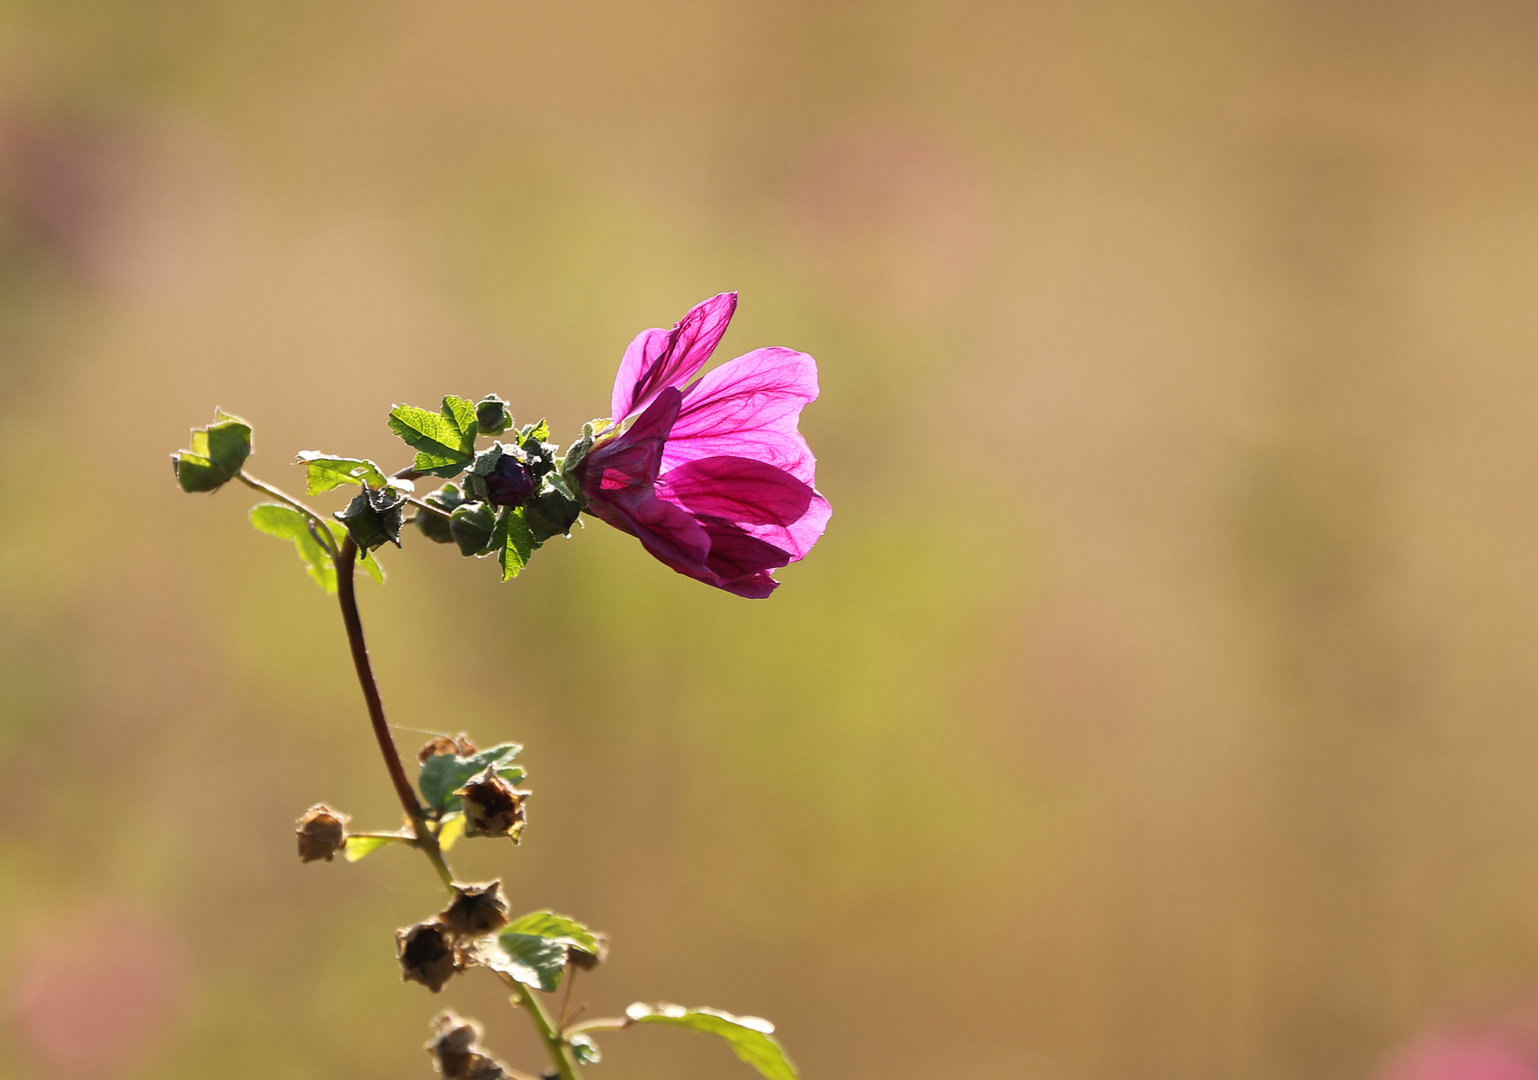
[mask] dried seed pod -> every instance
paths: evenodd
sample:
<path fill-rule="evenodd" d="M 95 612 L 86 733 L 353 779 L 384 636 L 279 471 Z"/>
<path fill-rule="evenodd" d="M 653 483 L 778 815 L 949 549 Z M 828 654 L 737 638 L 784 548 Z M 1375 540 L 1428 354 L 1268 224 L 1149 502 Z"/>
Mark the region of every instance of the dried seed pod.
<path fill-rule="evenodd" d="M 435 917 L 396 932 L 398 958 L 401 965 L 403 981 L 417 981 L 437 993 L 461 966 L 453 937 Z"/>
<path fill-rule="evenodd" d="M 516 841 L 526 822 L 524 802 L 531 793 L 514 787 L 497 773 L 494 767 L 489 766 L 481 772 L 470 778 L 463 787 L 454 792 L 463 799 L 466 822 L 465 836 L 469 837 L 484 836 L 509 836 Z"/>
<path fill-rule="evenodd" d="M 321 803 L 311 807 L 297 822 L 298 852 L 300 860 L 305 863 L 318 860 L 332 861 L 334 855 L 344 848 L 346 841 L 346 826 L 350 818 Z"/>
<path fill-rule="evenodd" d="M 503 892 L 500 880 L 482 884 L 455 883 L 455 898 L 437 918 L 451 933 L 461 937 L 475 937 L 494 932 L 507 925 L 509 918 L 509 907 Z"/>
<path fill-rule="evenodd" d="M 438 736 L 422 746 L 418 754 L 418 761 L 425 764 L 430 757 L 441 755 L 457 755 L 467 758 L 477 752 L 478 748 L 463 731 L 457 737 Z"/>
<path fill-rule="evenodd" d="M 452 1010 L 445 1010 L 434 1018 L 430 1025 L 432 1036 L 425 1047 L 434 1060 L 438 1071 L 448 1080 L 503 1080 L 510 1075 L 504 1065 L 489 1054 L 479 1041 L 483 1033 L 479 1024 L 474 1020 L 462 1018 Z"/>
<path fill-rule="evenodd" d="M 609 948 L 608 936 L 602 932 L 594 932 L 593 936 L 598 948 L 596 953 L 574 946 L 569 949 L 568 958 L 573 967 L 579 970 L 589 971 L 597 967 L 606 959 Z"/>

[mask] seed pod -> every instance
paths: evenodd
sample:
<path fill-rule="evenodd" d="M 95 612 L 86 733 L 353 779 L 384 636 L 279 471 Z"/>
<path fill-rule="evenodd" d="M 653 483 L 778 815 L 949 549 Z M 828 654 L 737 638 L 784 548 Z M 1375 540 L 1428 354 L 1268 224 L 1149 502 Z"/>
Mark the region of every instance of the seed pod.
<path fill-rule="evenodd" d="M 510 1075 L 504 1065 L 489 1054 L 479 1041 L 484 1033 L 477 1021 L 462 1018 L 452 1010 L 445 1010 L 433 1019 L 430 1025 L 432 1036 L 424 1047 L 434 1059 L 438 1071 L 448 1080 L 504 1080 Z"/>
<path fill-rule="evenodd" d="M 454 884 L 455 897 L 437 918 L 451 933 L 461 937 L 476 937 L 494 932 L 509 922 L 509 908 L 499 879 L 483 884 Z"/>
<path fill-rule="evenodd" d="M 598 948 L 596 953 L 589 952 L 579 947 L 573 946 L 569 949 L 568 958 L 574 968 L 585 971 L 589 971 L 597 967 L 606 959 L 609 948 L 608 936 L 602 932 L 594 932 L 593 936 Z"/>
<path fill-rule="evenodd" d="M 437 919 L 430 919 L 396 932 L 398 958 L 401 964 L 403 981 L 417 981 L 436 993 L 459 969 L 459 961 L 452 936 Z"/>
<path fill-rule="evenodd" d="M 332 861 L 334 855 L 343 849 L 346 842 L 346 826 L 350 818 L 321 803 L 310 808 L 297 822 L 298 852 L 301 863 L 319 860 Z"/>
<path fill-rule="evenodd" d="M 462 797 L 466 821 L 465 837 L 488 836 L 509 836 L 516 842 L 526 822 L 524 802 L 532 792 L 517 789 L 498 774 L 492 765 L 467 780 L 465 785 L 453 793 Z"/>
<path fill-rule="evenodd" d="M 476 753 L 478 748 L 464 732 L 453 738 L 446 736 L 437 736 L 422 747 L 418 754 L 419 762 L 425 764 L 430 757 L 442 755 L 454 755 L 468 757 Z"/>

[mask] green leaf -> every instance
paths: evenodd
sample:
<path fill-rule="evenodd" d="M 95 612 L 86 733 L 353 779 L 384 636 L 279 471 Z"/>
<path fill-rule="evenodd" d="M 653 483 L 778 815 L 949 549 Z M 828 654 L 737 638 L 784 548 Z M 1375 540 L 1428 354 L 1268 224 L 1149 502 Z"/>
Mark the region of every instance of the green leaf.
<path fill-rule="evenodd" d="M 376 488 L 388 486 L 388 480 L 371 460 L 329 456 L 317 451 L 301 451 L 297 456 L 297 460 L 307 465 L 307 494 L 312 495 L 320 494 L 345 484 L 358 484 Z"/>
<path fill-rule="evenodd" d="M 444 398 L 441 412 L 435 413 L 417 407 L 397 405 L 391 411 L 388 422 L 391 430 L 417 451 L 413 464 L 413 470 L 448 478 L 457 475 L 473 458 L 478 425 L 474 406 L 467 400 L 450 395 Z"/>
<path fill-rule="evenodd" d="M 216 409 L 216 420 L 205 429 L 192 429 L 190 449 L 180 451 L 172 458 L 175 475 L 183 490 L 189 493 L 215 491 L 235 476 L 251 452 L 252 429 L 247 422 Z"/>
<path fill-rule="evenodd" d="M 546 910 L 533 912 L 523 916 L 508 925 L 504 932 L 536 936 L 560 942 L 596 956 L 600 953 L 600 946 L 594 934 L 589 928 L 573 919 Z"/>
<path fill-rule="evenodd" d="M 538 423 L 526 425 L 519 431 L 519 440 L 520 444 L 532 441 L 537 444 L 549 439 L 549 428 L 547 419 L 542 418 Z"/>
<path fill-rule="evenodd" d="M 461 809 L 461 799 L 452 793 L 464 785 L 472 776 L 488 767 L 495 767 L 498 774 L 516 786 L 526 775 L 522 767 L 511 764 L 523 748 L 520 744 L 508 742 L 496 745 L 466 757 L 451 754 L 435 755 L 422 764 L 419 776 L 418 785 L 427 804 L 442 813 Z"/>
<path fill-rule="evenodd" d="M 327 593 L 334 593 L 337 587 L 335 572 L 330 553 L 321 546 L 311 531 L 309 519 L 298 511 L 286 505 L 274 503 L 262 503 L 252 508 L 249 516 L 253 526 L 264 533 L 294 542 L 298 554 L 312 579 Z"/>
<path fill-rule="evenodd" d="M 667 1024 L 716 1035 L 726 1040 L 740 1059 L 758 1070 L 766 1080 L 797 1080 L 798 1073 L 782 1047 L 772 1036 L 773 1024 L 758 1017 L 741 1017 L 709 1008 L 688 1009 L 664 1002 L 654 1006 L 636 1002 L 627 1008 L 626 1015 L 632 1022 Z"/>
<path fill-rule="evenodd" d="M 504 509 L 497 521 L 496 529 L 491 539 L 491 548 L 497 551 L 504 582 L 516 577 L 527 564 L 533 553 L 541 544 L 535 538 L 525 516 L 525 507 Z"/>
<path fill-rule="evenodd" d="M 354 864 L 373 852 L 392 843 L 409 842 L 411 838 L 405 835 L 395 836 L 348 836 L 345 843 L 344 856 L 347 861 Z"/>
<path fill-rule="evenodd" d="M 481 946 L 482 962 L 491 969 L 509 975 L 520 983 L 547 992 L 553 991 L 558 987 L 567 959 L 567 946 L 562 942 L 533 935 L 521 934 L 504 930 L 495 940 L 483 939 Z"/>

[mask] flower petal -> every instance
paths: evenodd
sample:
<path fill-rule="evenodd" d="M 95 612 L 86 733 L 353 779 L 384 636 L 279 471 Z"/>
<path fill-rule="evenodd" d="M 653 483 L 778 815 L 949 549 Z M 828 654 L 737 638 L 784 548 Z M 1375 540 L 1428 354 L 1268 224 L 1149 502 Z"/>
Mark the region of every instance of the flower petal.
<path fill-rule="evenodd" d="M 646 406 L 659 391 L 668 386 L 682 386 L 706 363 L 729 325 L 737 304 L 737 293 L 730 292 L 717 295 L 695 306 L 670 330 L 652 329 L 644 331 L 635 338 L 627 349 L 617 373 L 611 400 L 611 415 L 616 423 Z"/>
<path fill-rule="evenodd" d="M 735 456 L 712 456 L 687 462 L 663 474 L 656 483 L 660 495 L 694 513 L 732 523 L 787 526 L 799 520 L 806 512 L 814 496 L 812 489 L 783 470 L 761 461 Z"/>
<path fill-rule="evenodd" d="M 583 487 L 589 498 L 600 497 L 601 493 L 624 487 L 650 486 L 657 478 L 669 432 L 677 417 L 683 395 L 675 388 L 665 388 L 627 430 L 614 437 L 600 442 L 589 452 L 583 463 Z"/>
<path fill-rule="evenodd" d="M 815 481 L 815 459 L 797 428 L 801 410 L 818 396 L 816 364 L 812 356 L 784 348 L 766 348 L 749 352 L 714 369 L 685 391 L 684 402 L 664 449 L 663 469 L 668 471 L 690 460 L 713 456 L 751 457 L 782 469 L 810 487 Z"/>

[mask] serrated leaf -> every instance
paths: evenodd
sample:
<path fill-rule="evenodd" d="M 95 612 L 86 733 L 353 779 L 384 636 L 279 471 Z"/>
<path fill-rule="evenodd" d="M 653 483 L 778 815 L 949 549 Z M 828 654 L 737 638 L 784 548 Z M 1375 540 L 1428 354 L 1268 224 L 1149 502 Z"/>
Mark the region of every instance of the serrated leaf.
<path fill-rule="evenodd" d="M 499 517 L 489 546 L 498 553 L 499 563 L 502 569 L 502 581 L 506 582 L 516 577 L 527 565 L 533 551 L 542 545 L 536 539 L 526 519 L 524 507 L 506 508 Z"/>
<path fill-rule="evenodd" d="M 715 1035 L 726 1040 L 741 1060 L 757 1069 L 766 1080 L 797 1080 L 797 1070 L 779 1043 L 772 1037 L 773 1025 L 765 1019 L 748 1016 L 741 1017 L 709 1008 L 688 1009 L 677 1005 L 661 1003 L 654 1006 L 636 1002 L 627 1008 L 626 1015 L 632 1022 L 667 1024 Z"/>
<path fill-rule="evenodd" d="M 474 406 L 464 399 L 450 395 L 444 398 L 442 410 L 436 413 L 418 407 L 397 405 L 391 411 L 388 422 L 391 430 L 417 451 L 413 464 L 413 470 L 446 478 L 455 476 L 472 460 L 478 428 Z"/>
<path fill-rule="evenodd" d="M 317 451 L 301 451 L 297 456 L 297 460 L 306 464 L 307 494 L 312 495 L 320 494 L 345 484 L 355 484 L 373 487 L 385 487 L 390 482 L 371 460 L 329 456 Z"/>
<path fill-rule="evenodd" d="M 562 942 L 567 945 L 578 948 L 595 956 L 599 954 L 600 946 L 594 934 L 589 928 L 573 919 L 546 910 L 533 912 L 523 916 L 508 925 L 503 931 L 541 937 Z"/>
<path fill-rule="evenodd" d="M 506 742 L 480 751 L 467 757 L 449 754 L 435 755 L 422 764 L 418 781 L 418 786 L 428 806 L 443 813 L 462 809 L 461 799 L 452 793 L 464 785 L 472 776 L 488 767 L 495 767 L 498 774 L 515 785 L 525 777 L 525 770 L 511 763 L 523 749 L 520 744 Z"/>
<path fill-rule="evenodd" d="M 344 858 L 351 863 L 357 862 L 373 852 L 392 843 L 409 842 L 410 838 L 403 835 L 398 837 L 390 836 L 347 836 L 344 848 Z"/>
<path fill-rule="evenodd" d="M 567 944 L 538 936 L 505 931 L 494 937 L 480 939 L 478 952 L 482 963 L 493 970 L 505 973 L 524 985 L 550 992 L 558 987 L 567 959 Z"/>

